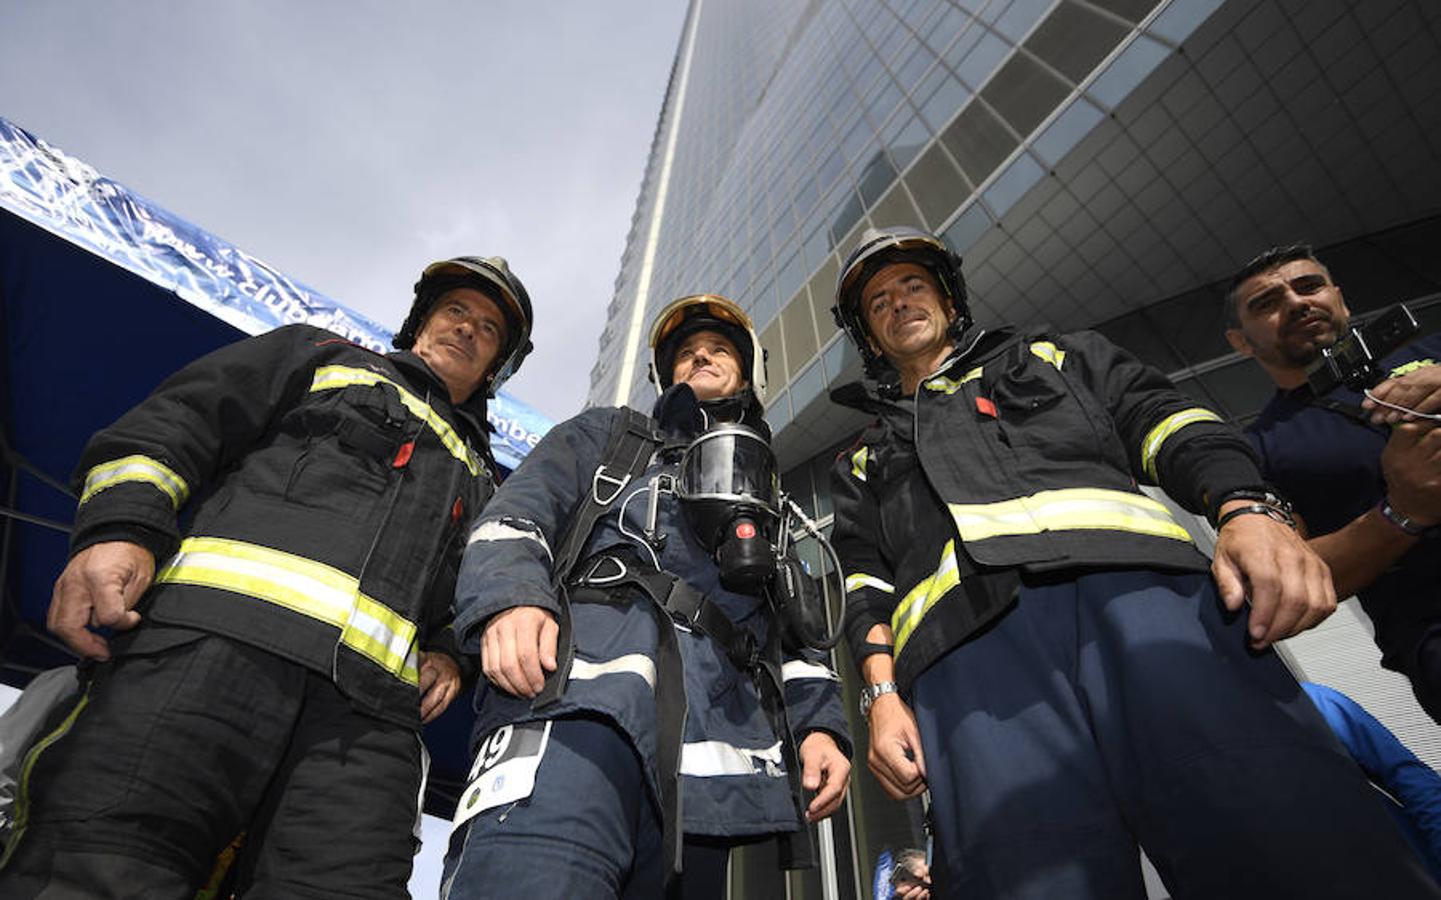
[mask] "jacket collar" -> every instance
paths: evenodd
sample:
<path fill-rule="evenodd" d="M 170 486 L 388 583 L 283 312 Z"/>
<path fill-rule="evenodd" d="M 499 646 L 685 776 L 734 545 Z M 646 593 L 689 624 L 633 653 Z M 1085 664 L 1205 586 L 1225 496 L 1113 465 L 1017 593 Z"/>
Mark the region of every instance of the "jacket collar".
<path fill-rule="evenodd" d="M 705 401 L 697 399 L 691 387 L 684 383 L 678 383 L 665 390 L 656 401 L 651 414 L 663 432 L 689 439 L 699 435 L 716 422 L 736 422 L 756 430 L 769 441 L 771 437 L 770 429 L 763 416 L 763 408 L 749 387 L 727 397 Z"/>
<path fill-rule="evenodd" d="M 391 361 L 412 386 L 424 389 L 432 406 L 436 405 L 437 398 L 443 401 L 444 407 L 453 411 L 455 417 L 474 435 L 479 436 L 488 446 L 490 433 L 494 430 L 488 421 L 486 388 L 482 386 L 460 404 L 451 403 L 448 388 L 440 377 L 433 372 L 423 359 L 410 351 L 399 351 L 387 354 L 386 358 Z"/>
<path fill-rule="evenodd" d="M 1015 327 L 1005 325 L 990 330 L 973 324 L 957 338 L 953 346 L 953 351 L 930 377 L 988 358 L 1013 341 L 1017 333 Z M 887 411 L 901 405 L 905 398 L 901 393 L 898 376 L 890 376 L 883 380 L 865 379 L 840 386 L 830 393 L 831 400 L 841 405 L 875 415 L 882 415 Z"/>

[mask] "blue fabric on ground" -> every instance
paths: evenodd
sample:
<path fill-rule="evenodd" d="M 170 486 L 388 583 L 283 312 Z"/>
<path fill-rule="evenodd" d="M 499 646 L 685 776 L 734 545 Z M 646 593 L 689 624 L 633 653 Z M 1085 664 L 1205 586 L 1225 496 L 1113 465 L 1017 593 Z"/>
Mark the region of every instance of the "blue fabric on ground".
<path fill-rule="evenodd" d="M 1383 789 L 1397 802 L 1383 801 L 1434 877 L 1441 883 L 1441 776 L 1419 759 L 1387 728 L 1347 695 L 1327 686 L 1306 682 L 1301 685 L 1335 734 L 1372 782 Z"/>

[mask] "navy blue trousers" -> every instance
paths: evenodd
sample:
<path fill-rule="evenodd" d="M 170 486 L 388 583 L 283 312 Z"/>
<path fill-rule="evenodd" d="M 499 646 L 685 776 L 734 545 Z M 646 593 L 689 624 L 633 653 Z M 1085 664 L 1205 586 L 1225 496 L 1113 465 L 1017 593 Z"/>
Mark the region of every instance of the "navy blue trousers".
<path fill-rule="evenodd" d="M 479 900 L 483 898 L 550 897 L 571 900 L 651 900 L 665 895 L 660 822 L 644 778 L 641 761 L 623 733 L 604 720 L 581 718 L 556 719 L 530 798 L 488 810 L 470 820 L 453 834 L 442 877 L 441 900 Z M 689 899 L 725 897 L 729 841 L 686 836 L 683 852 L 683 876 L 672 888 L 670 896 Z"/>
<path fill-rule="evenodd" d="M 933 875 L 943 898 L 1145 898 L 1136 845 L 1144 846 L 1174 898 L 1436 898 L 1441 894 L 1372 794 L 1368 784 L 1275 653 L 1253 653 L 1246 647 L 1245 616 L 1228 615 L 1220 605 L 1209 577 L 1132 570 L 1088 575 L 1073 581 L 1022 589 L 1017 604 L 989 629 L 953 650 L 916 680 L 912 697 L 924 749 L 936 833 Z"/>

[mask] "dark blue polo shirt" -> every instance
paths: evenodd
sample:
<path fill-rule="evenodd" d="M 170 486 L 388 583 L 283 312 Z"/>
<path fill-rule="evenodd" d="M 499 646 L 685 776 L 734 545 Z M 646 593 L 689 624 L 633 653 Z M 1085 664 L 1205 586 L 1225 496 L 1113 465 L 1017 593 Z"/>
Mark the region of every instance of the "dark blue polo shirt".
<path fill-rule="evenodd" d="M 1309 402 L 1306 388 L 1278 392 L 1246 431 L 1258 451 L 1266 479 L 1295 506 L 1313 537 L 1334 532 L 1376 505 L 1386 493 L 1379 460 L 1388 439 L 1389 428 L 1370 425 L 1361 415 L 1361 395 L 1341 387 L 1318 402 Z M 1425 630 L 1441 623 L 1441 537 L 1435 529 L 1358 596 L 1377 629 L 1376 639 L 1386 667 L 1408 674 L 1413 666 L 1416 649 Z M 1441 362 L 1441 335 L 1431 335 L 1413 342 L 1382 361 L 1388 372 L 1415 361 Z"/>

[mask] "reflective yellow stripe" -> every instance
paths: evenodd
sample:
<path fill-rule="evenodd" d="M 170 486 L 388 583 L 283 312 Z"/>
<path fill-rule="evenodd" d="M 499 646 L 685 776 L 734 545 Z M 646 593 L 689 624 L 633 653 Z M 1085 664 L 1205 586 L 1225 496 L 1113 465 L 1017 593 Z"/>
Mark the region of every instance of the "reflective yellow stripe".
<path fill-rule="evenodd" d="M 861 481 L 867 481 L 866 470 L 866 465 L 868 457 L 868 448 L 864 446 L 851 455 L 852 467 L 852 475 L 857 479 Z"/>
<path fill-rule="evenodd" d="M 426 403 L 401 385 L 381 374 L 365 369 L 342 366 L 326 366 L 317 369 L 310 388 L 311 392 L 339 389 L 353 385 L 366 385 L 385 384 L 397 391 L 400 399 L 410 412 L 425 423 L 439 438 L 452 455 L 464 464 L 472 476 L 479 476 L 482 470 L 476 455 L 469 449 L 448 423 Z"/>
<path fill-rule="evenodd" d="M 170 468 L 157 460 L 143 455 L 131 455 L 95 466 L 87 474 L 79 503 L 83 504 L 100 492 L 116 485 L 129 482 L 139 482 L 151 484 L 169 497 L 174 508 L 178 509 L 188 497 L 189 489 L 185 481 Z"/>
<path fill-rule="evenodd" d="M 1186 409 L 1168 416 L 1150 430 L 1143 441 L 1141 457 L 1143 469 L 1150 478 L 1157 479 L 1156 462 L 1162 445 L 1170 436 L 1186 426 L 1200 422 L 1218 422 L 1222 421 L 1218 415 L 1207 409 L 1200 407 Z"/>
<path fill-rule="evenodd" d="M 191 537 L 183 541 L 178 552 L 156 577 L 156 583 L 179 583 L 223 589 L 273 603 L 340 629 L 340 642 L 369 658 L 406 683 L 418 684 L 417 654 L 415 649 L 416 625 L 360 591 L 358 580 L 344 572 L 314 560 L 246 542 L 212 537 Z"/>
<path fill-rule="evenodd" d="M 871 587 L 886 593 L 894 593 L 895 589 L 893 585 L 877 577 L 862 573 L 853 573 L 846 578 L 845 585 L 847 591 L 857 590 L 862 587 Z"/>
<path fill-rule="evenodd" d="M 1419 369 L 1431 366 L 1436 365 L 1435 360 L 1427 358 L 1410 361 L 1394 368 L 1390 371 L 1388 377 L 1399 377 Z"/>
<path fill-rule="evenodd" d="M 963 384 L 981 377 L 983 371 L 983 367 L 976 367 L 964 373 L 959 379 L 954 379 L 944 376 L 939 376 L 926 381 L 923 385 L 928 389 L 934 391 L 942 391 L 948 395 L 955 393 Z"/>
<path fill-rule="evenodd" d="M 1041 359 L 1051 364 L 1060 371 L 1065 357 L 1065 351 L 1061 350 L 1052 342 L 1045 341 L 1032 343 L 1030 347 L 1031 352 Z"/>
<path fill-rule="evenodd" d="M 1168 538 L 1190 542 L 1189 534 L 1174 519 L 1163 505 L 1143 495 L 1103 488 L 1078 488 L 1044 491 L 1033 495 L 987 504 L 950 504 L 949 508 L 963 541 L 978 541 L 1001 536 L 1036 534 L 1046 531 L 1097 529 L 1117 530 Z"/>
<path fill-rule="evenodd" d="M 947 542 L 942 552 L 940 563 L 935 573 L 915 585 L 898 605 L 891 619 L 895 642 L 893 655 L 898 657 L 911 634 L 929 611 L 946 593 L 959 584 L 958 563 L 955 553 L 954 544 L 952 540 Z"/>

